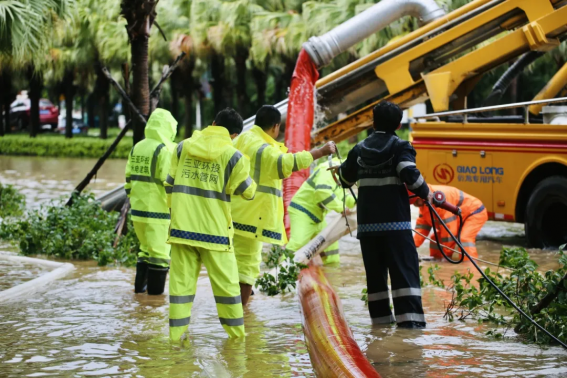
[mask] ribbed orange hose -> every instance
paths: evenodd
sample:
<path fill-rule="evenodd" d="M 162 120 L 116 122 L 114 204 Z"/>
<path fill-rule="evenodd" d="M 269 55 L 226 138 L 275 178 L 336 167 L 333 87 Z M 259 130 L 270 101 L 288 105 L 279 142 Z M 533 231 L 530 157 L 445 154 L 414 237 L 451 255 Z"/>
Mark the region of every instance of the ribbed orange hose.
<path fill-rule="evenodd" d="M 318 377 L 380 377 L 363 354 L 353 337 L 352 333 L 345 320 L 340 300 L 331 286 L 321 268 L 315 266 L 311 266 L 302 270 L 299 280 L 298 292 L 303 320 L 303 329 L 312 365 Z"/>

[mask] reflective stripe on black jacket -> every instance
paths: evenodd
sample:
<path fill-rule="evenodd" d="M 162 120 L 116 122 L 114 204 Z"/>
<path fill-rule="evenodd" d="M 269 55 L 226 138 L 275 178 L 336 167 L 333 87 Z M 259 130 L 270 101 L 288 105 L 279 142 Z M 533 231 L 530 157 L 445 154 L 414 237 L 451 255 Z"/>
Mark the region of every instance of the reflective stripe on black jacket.
<path fill-rule="evenodd" d="M 341 166 L 339 174 L 343 187 L 349 187 L 358 182 L 359 191 L 358 204 L 358 238 L 390 231 L 409 230 L 411 226 L 410 206 L 406 187 L 422 198 L 426 198 L 429 192 L 426 182 L 415 164 L 416 153 L 410 143 L 399 139 L 396 135 L 379 132 L 374 132 L 350 151 L 347 159 Z"/>

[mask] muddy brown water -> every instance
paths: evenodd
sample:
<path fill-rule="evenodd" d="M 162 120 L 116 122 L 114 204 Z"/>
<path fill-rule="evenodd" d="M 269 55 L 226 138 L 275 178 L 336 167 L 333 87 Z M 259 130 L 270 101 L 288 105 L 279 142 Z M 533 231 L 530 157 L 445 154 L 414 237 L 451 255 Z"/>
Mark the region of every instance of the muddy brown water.
<path fill-rule="evenodd" d="M 294 293 L 270 298 L 257 293 L 245 311 L 247 338 L 243 341 L 228 340 L 217 318 L 212 291 L 205 271 L 201 271 L 190 329 L 190 342 L 184 346 L 170 345 L 167 338 L 167 296 L 150 297 L 132 293 L 134 269 L 119 267 L 97 267 L 94 262 L 74 262 L 76 270 L 66 277 L 41 289 L 34 295 L 0 306 L 0 377 L 76 376 L 172 377 L 314 377 L 303 336 L 298 303 Z M 473 321 L 449 323 L 442 317 L 450 294 L 441 289 L 429 287 L 422 289 L 428 327 L 424 330 L 404 330 L 393 327 L 372 327 L 360 293 L 365 284 L 365 275 L 357 239 L 347 236 L 341 240 L 341 266 L 324 268 L 342 300 L 346 318 L 359 345 L 378 372 L 384 377 L 507 376 L 567 376 L 567 353 L 558 347 L 543 348 L 524 344 L 510 332 L 504 340 L 496 340 L 484 335 L 490 327 Z M 0 182 L 13 184 L 23 190 L 32 206 L 70 192 L 86 170 L 94 164 L 93 160 L 2 157 L 0 161 Z M 478 245 L 480 258 L 496 263 L 503 244 L 521 243 L 523 230 L 520 225 L 488 222 L 482 232 Z M 100 172 L 94 190 L 101 193 L 121 184 L 125 161 L 111 160 Z M 545 270 L 556 267 L 552 251 L 529 250 L 532 256 Z M 455 270 L 466 271 L 467 265 L 439 264 L 438 278 L 448 281 Z M 20 266 L 23 275 L 39 273 Z M 430 262 L 423 262 L 425 279 Z M 427 245 L 419 249 L 420 254 L 427 255 Z M 0 266 L 0 279 L 6 275 L 4 267 Z M 0 244 L 0 250 L 12 249 Z"/>

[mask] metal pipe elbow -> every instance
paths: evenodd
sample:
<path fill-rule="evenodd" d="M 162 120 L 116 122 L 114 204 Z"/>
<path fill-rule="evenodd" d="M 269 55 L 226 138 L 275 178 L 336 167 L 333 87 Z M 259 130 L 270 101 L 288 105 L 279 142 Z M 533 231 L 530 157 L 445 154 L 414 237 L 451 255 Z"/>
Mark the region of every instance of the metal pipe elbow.
<path fill-rule="evenodd" d="M 333 58 L 364 39 L 386 27 L 393 22 L 405 16 L 412 16 L 418 18 L 420 25 L 429 23 L 445 15 L 445 11 L 437 5 L 434 0 L 383 0 L 321 36 L 312 37 L 302 45 L 314 63 L 319 67 L 329 64 Z"/>

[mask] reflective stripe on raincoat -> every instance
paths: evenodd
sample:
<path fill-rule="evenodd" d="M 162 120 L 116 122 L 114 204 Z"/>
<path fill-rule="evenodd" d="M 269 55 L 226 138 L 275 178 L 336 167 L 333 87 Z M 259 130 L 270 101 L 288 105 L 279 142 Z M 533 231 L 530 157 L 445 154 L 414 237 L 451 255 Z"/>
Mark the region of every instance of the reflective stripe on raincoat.
<path fill-rule="evenodd" d="M 331 172 L 327 170 L 328 166 L 328 160 L 324 159 L 306 181 L 302 185 L 291 201 L 288 211 L 293 212 L 302 212 L 310 218 L 314 223 L 320 223 L 324 218 L 327 213 L 327 209 L 332 210 L 339 213 L 343 213 L 343 203 L 344 191 L 342 187 L 335 182 Z M 355 200 L 351 195 L 347 195 L 346 200 L 346 207 L 350 209 L 355 206 Z M 339 159 L 333 159 L 333 165 L 340 165 Z"/>
<path fill-rule="evenodd" d="M 145 139 L 136 144 L 129 155 L 125 173 L 126 181 L 125 189 L 131 203 L 131 212 L 133 221 L 145 223 L 170 224 L 170 215 L 163 183 L 168 173 L 172 154 L 175 150 L 176 145 L 173 141 L 177 130 L 177 122 L 168 111 L 161 109 L 156 109 L 149 118 L 145 130 Z"/>
<path fill-rule="evenodd" d="M 239 198 L 235 198 L 232 204 L 235 232 L 245 237 L 278 245 L 283 245 L 287 243 L 287 238 L 284 226 L 284 209 L 282 193 L 282 180 L 290 176 L 294 172 L 309 167 L 313 160 L 311 153 L 307 151 L 299 152 L 294 154 L 288 153 L 284 144 L 276 141 L 256 125 L 248 131 L 240 135 L 235 141 L 234 146 L 250 159 L 252 177 L 258 186 L 255 199 L 251 203 Z"/>
<path fill-rule="evenodd" d="M 168 243 L 186 244 L 215 251 L 233 251 L 232 239 L 234 232 L 231 213 L 231 195 L 248 201 L 253 198 L 256 191 L 256 185 L 249 175 L 249 160 L 234 148 L 227 129 L 219 126 L 209 126 L 201 132 L 195 132 L 192 137 L 179 143 L 176 153 L 172 154 L 170 170 L 164 184 L 168 195 L 168 203 L 172 210 L 171 228 Z"/>

